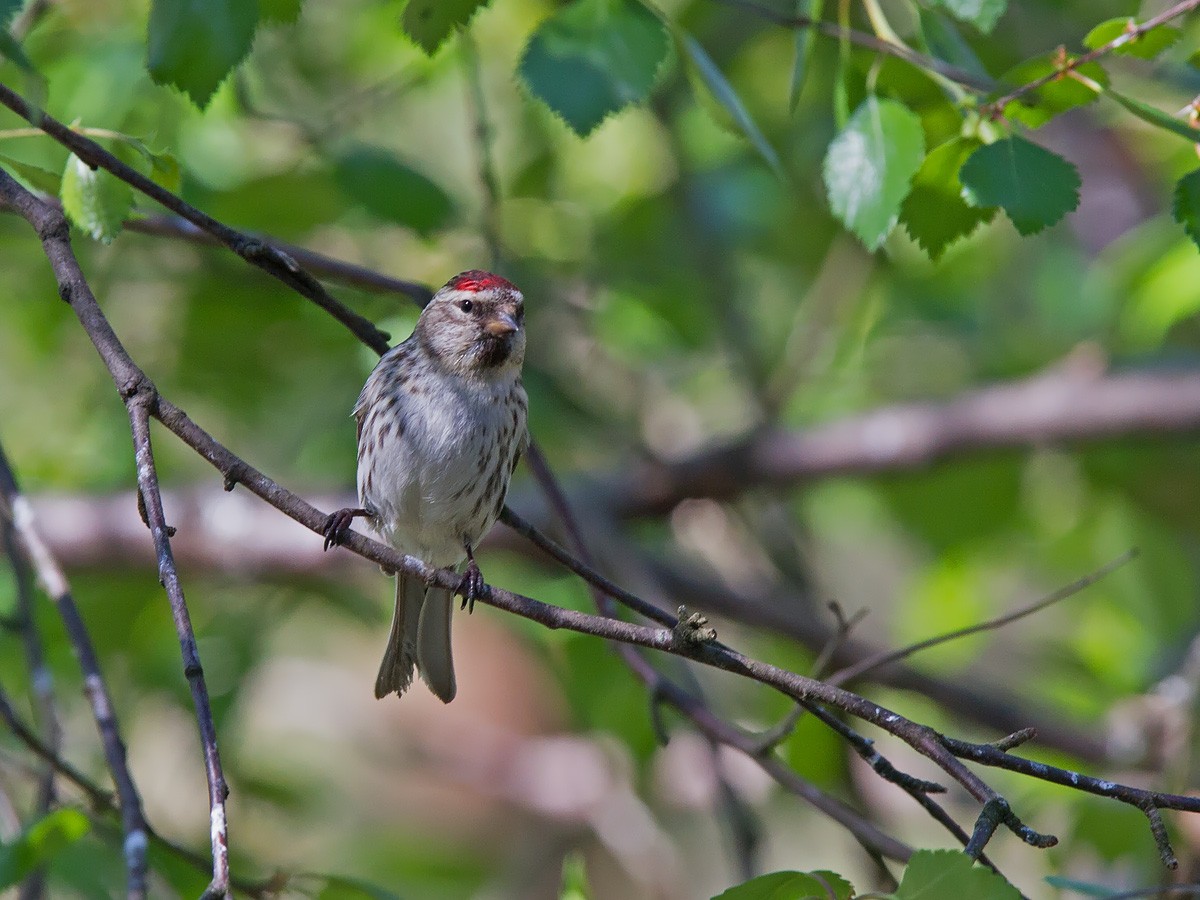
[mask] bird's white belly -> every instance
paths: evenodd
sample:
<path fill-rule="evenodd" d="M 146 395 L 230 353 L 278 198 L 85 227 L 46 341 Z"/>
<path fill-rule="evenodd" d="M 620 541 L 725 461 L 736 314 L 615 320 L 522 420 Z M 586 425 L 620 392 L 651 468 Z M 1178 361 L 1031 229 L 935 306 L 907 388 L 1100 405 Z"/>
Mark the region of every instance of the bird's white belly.
<path fill-rule="evenodd" d="M 359 484 L 363 502 L 376 510 L 383 535 L 392 545 L 435 566 L 455 566 L 466 557 L 465 544 L 475 545 L 495 520 L 495 499 L 484 496 L 489 473 L 498 463 L 503 466 L 503 480 L 507 483 L 512 453 L 497 448 L 499 436 L 510 414 L 487 394 L 477 400 L 454 384 L 442 384 L 436 396 L 409 397 L 405 404 L 403 433 L 381 442 L 369 496 Z M 508 459 L 494 459 L 499 453 Z"/>

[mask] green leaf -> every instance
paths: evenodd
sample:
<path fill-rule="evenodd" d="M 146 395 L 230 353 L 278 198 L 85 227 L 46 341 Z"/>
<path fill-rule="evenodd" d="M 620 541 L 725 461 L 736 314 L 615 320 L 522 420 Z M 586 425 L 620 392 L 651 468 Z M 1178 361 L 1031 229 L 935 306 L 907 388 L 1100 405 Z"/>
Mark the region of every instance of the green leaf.
<path fill-rule="evenodd" d="M 898 102 L 878 99 L 872 95 L 862 103 L 830 145 L 823 164 L 823 175 L 831 208 L 835 215 L 871 249 L 879 247 L 896 224 L 901 203 L 909 191 L 911 179 L 920 168 L 924 154 L 924 135 L 919 117 Z"/>
<path fill-rule="evenodd" d="M 794 58 L 789 93 L 789 108 L 793 113 L 798 105 L 808 70 L 808 64 L 816 35 L 816 28 L 796 28 L 794 36 Z M 823 11 L 823 0 L 795 0 L 795 14 L 799 17 L 805 17 L 819 22 Z"/>
<path fill-rule="evenodd" d="M 1144 59 L 1152 59 L 1179 40 L 1181 33 L 1179 29 L 1169 26 L 1161 25 L 1130 39 L 1113 49 L 1113 53 L 1129 55 Z M 1109 44 L 1123 35 L 1130 35 L 1137 26 L 1135 19 L 1126 17 L 1107 20 L 1094 27 L 1084 38 L 1084 45 L 1092 50 Z"/>
<path fill-rule="evenodd" d="M 1055 223 L 1079 204 L 1080 177 L 1076 168 L 1065 159 L 1020 137 L 1015 136 L 979 148 L 970 156 L 960 170 L 960 176 L 969 202 L 978 207 L 1001 206 L 1020 233 L 1027 236 Z"/>
<path fill-rule="evenodd" d="M 150 13 L 148 40 L 148 69 L 155 83 L 172 85 L 184 91 L 198 107 L 204 108 L 225 77 L 250 49 L 259 17 L 256 0 L 153 0 Z"/>
<path fill-rule="evenodd" d="M 895 900 L 961 900 L 966 897 L 975 900 L 1020 900 L 1021 893 L 1003 878 L 992 871 L 980 866 L 960 851 L 943 850 L 935 851 L 921 850 L 912 855 L 900 884 L 894 895 Z"/>
<path fill-rule="evenodd" d="M 776 872 L 760 876 L 730 888 L 713 898 L 713 900 L 849 900 L 853 895 L 853 886 L 838 874 L 823 870 L 806 873 L 791 871 Z"/>
<path fill-rule="evenodd" d="M 608 116 L 647 97 L 668 49 L 668 36 L 660 20 L 644 6 L 631 0 L 576 0 L 542 23 L 527 44 L 518 67 L 527 88 L 565 121 L 580 136 L 586 136 Z"/>
<path fill-rule="evenodd" d="M 989 33 L 1006 10 L 1009 0 L 930 0 L 931 5 L 941 8 L 959 20 L 970 23 L 983 33 Z"/>
<path fill-rule="evenodd" d="M 60 195 L 64 211 L 75 225 L 102 243 L 110 243 L 118 234 L 133 205 L 133 191 L 127 184 L 105 171 L 91 168 L 73 153 L 68 159 L 62 179 Z"/>
<path fill-rule="evenodd" d="M 920 31 L 928 52 L 936 58 L 944 60 L 972 74 L 984 83 L 990 82 L 991 77 L 976 53 L 953 22 L 946 16 L 934 10 L 918 8 Z"/>
<path fill-rule="evenodd" d="M 564 856 L 562 871 L 562 881 L 559 893 L 559 900 L 589 900 L 591 895 L 586 874 L 585 861 L 581 853 L 574 851 Z"/>
<path fill-rule="evenodd" d="M 427 54 L 432 55 L 448 37 L 461 27 L 465 27 L 472 17 L 489 0 L 409 0 L 402 16 L 402 24 L 405 31 Z"/>
<path fill-rule="evenodd" d="M 1007 104 L 1003 111 L 1004 116 L 1036 129 L 1067 110 L 1093 102 L 1100 96 L 1093 88 L 1074 78 L 1063 76 L 1055 78 L 1038 89 Z M 1001 79 L 1002 84 L 1019 85 L 1029 83 L 1060 71 L 1052 54 L 1027 61 L 1006 73 Z M 1097 63 L 1087 63 L 1076 68 L 1076 72 L 1102 87 L 1108 87 L 1108 75 Z"/>
<path fill-rule="evenodd" d="M 930 152 L 913 180 L 912 188 L 901 207 L 901 220 L 910 236 L 936 261 L 951 242 L 971 233 L 978 225 L 991 219 L 995 213 L 995 207 L 982 208 L 970 205 L 963 199 L 963 186 L 958 175 L 965 160 L 981 145 L 977 139 L 958 137 L 940 145 Z"/>
<path fill-rule="evenodd" d="M 7 29 L 13 18 L 23 5 L 24 0 L 0 0 L 0 27 Z"/>
<path fill-rule="evenodd" d="M 262 21 L 289 24 L 295 23 L 299 18 L 304 0 L 258 0 L 259 14 Z"/>
<path fill-rule="evenodd" d="M 60 192 L 62 179 L 60 175 L 37 166 L 20 161 L 4 155 L 0 155 L 0 165 L 14 173 L 32 187 L 37 190 L 56 197 Z"/>
<path fill-rule="evenodd" d="M 343 153 L 336 161 L 335 179 L 345 194 L 378 217 L 410 227 L 424 236 L 448 224 L 453 212 L 453 201 L 440 187 L 424 175 L 399 161 L 393 154 L 377 148 L 360 146 Z"/>
<path fill-rule="evenodd" d="M 393 892 L 365 880 L 345 876 L 323 875 L 316 875 L 312 877 L 324 883 L 315 894 L 316 900 L 399 900 L 399 896 Z"/>
<path fill-rule="evenodd" d="M 1173 195 L 1172 211 L 1174 219 L 1182 225 L 1189 236 L 1200 246 L 1200 168 L 1186 175 L 1177 182 Z"/>
<path fill-rule="evenodd" d="M 1192 143 L 1200 143 L 1200 129 L 1193 127 L 1190 123 L 1177 118 L 1144 102 L 1107 88 L 1104 92 L 1105 96 L 1113 100 L 1137 117 L 1150 124 L 1176 134 Z"/>
<path fill-rule="evenodd" d="M 12 843 L 0 844 L 0 892 L 20 882 L 30 873 L 54 858 L 66 847 L 83 837 L 91 828 L 86 816 L 77 810 L 64 808 L 50 813 L 27 827 Z"/>
<path fill-rule="evenodd" d="M 737 131 L 749 141 L 781 180 L 784 176 L 782 166 L 777 154 L 760 129 L 734 89 L 698 41 L 689 33 L 677 31 L 676 37 L 688 64 L 693 83 L 716 108 L 727 114 Z M 720 117 L 714 115 L 714 120 L 721 124 Z"/>

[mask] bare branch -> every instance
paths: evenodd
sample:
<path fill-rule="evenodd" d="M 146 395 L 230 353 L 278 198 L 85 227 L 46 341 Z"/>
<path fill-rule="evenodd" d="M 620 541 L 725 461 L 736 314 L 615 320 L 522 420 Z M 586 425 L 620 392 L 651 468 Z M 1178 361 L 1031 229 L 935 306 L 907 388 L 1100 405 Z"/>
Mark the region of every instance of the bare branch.
<path fill-rule="evenodd" d="M 217 753 L 212 715 L 189 616 L 171 554 L 148 431 L 148 418 L 157 406 L 157 392 L 149 378 L 133 363 L 103 314 L 72 252 L 67 224 L 62 212 L 36 198 L 0 169 L 0 195 L 16 208 L 36 231 L 51 264 L 63 299 L 67 301 L 101 354 L 128 409 L 135 448 L 141 506 L 153 537 L 158 557 L 160 577 L 170 601 L 202 739 L 210 794 L 214 875 L 211 889 L 215 898 L 228 895 L 228 857 L 224 800 L 227 792 Z M 134 875 L 138 875 L 139 897 L 144 895 L 146 837 L 140 802 L 125 797 L 137 798 L 131 780 L 124 788 L 118 779 L 118 791 L 127 810 L 127 853 L 133 895 Z M 102 682 L 86 631 L 72 603 L 59 604 L 65 620 L 71 616 L 79 633 L 75 643 L 84 662 L 84 648 L 93 658 L 84 664 L 89 692 L 93 692 L 98 720 L 112 717 L 111 702 Z M 128 777 L 114 717 L 105 749 L 115 778 Z M 61 570 L 47 568 L 53 562 L 37 558 L 36 545 L 30 545 L 38 572 L 49 573 L 53 580 L 47 584 L 50 595 L 69 597 Z M 28 509 L 27 502 L 12 502 L 13 522 L 22 532 L 22 510 Z"/>
<path fill-rule="evenodd" d="M 132 900 L 139 900 L 147 896 L 147 830 L 140 796 L 129 769 L 114 704 L 101 672 L 94 646 L 73 598 L 66 578 L 36 528 L 28 501 L 20 494 L 15 476 L 1 447 L 0 450 L 0 519 L 10 525 L 19 551 L 36 573 L 43 588 L 57 608 L 82 671 L 85 691 L 98 729 L 107 764 L 116 786 L 122 822 L 127 879 L 127 896 Z M 0 710 L 6 720 L 11 719 L 12 710 L 9 705 L 6 710 Z M 0 191 L 9 176 L 0 171 Z"/>
<path fill-rule="evenodd" d="M 320 283 L 294 260 L 277 249 L 220 222 L 192 206 L 125 163 L 99 145 L 34 107 L 5 85 L 0 84 L 0 103 L 66 147 L 90 166 L 104 169 L 202 230 L 210 234 L 240 257 L 278 279 L 324 309 L 345 325 L 355 336 L 381 354 L 388 350 L 388 336 L 368 320 L 346 307 L 330 295 Z M 5 198 L 24 215 L 26 211 L 9 196 Z"/>
<path fill-rule="evenodd" d="M 1077 594 L 1135 558 L 1137 550 L 1130 550 L 1097 570 L 1053 592 L 1040 600 L 997 618 L 932 637 L 895 650 L 881 652 L 834 673 L 825 680 L 833 684 L 846 684 L 868 672 L 907 658 L 923 650 L 967 636 L 999 628 L 1040 611 Z"/>
<path fill-rule="evenodd" d="M 1060 367 L 1026 380 L 970 391 L 948 402 L 895 405 L 800 432 L 765 431 L 677 462 L 649 462 L 631 474 L 612 476 L 595 493 L 597 500 L 610 502 L 617 516 L 634 517 L 663 514 L 688 497 L 727 498 L 760 486 L 786 486 L 839 475 L 871 475 L 924 469 L 950 457 L 959 459 L 970 453 L 1029 448 L 1131 437 L 1157 437 L 1200 432 L 1200 370 L 1127 372 L 1109 375 L 1085 366 Z"/>

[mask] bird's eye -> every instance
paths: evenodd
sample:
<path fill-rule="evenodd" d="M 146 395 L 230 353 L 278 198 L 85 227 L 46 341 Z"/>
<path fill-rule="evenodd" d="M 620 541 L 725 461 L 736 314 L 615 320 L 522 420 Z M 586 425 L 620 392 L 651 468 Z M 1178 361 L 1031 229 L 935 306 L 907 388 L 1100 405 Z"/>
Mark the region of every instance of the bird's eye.
<path fill-rule="evenodd" d="M 473 302 L 469 299 L 462 299 L 459 304 L 460 309 L 464 312 L 470 312 L 473 307 Z"/>

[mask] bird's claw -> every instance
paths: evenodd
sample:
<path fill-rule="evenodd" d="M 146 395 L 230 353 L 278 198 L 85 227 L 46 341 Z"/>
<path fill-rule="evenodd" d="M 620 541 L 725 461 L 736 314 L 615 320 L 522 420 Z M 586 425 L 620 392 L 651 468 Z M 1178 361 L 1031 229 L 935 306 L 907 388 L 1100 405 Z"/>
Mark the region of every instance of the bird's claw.
<path fill-rule="evenodd" d="M 361 512 L 350 508 L 343 508 L 329 515 L 324 524 L 322 530 L 324 537 L 324 550 L 328 551 L 332 546 L 340 545 L 353 520 Z"/>
<path fill-rule="evenodd" d="M 486 586 L 482 573 L 475 561 L 471 559 L 456 591 L 462 598 L 460 609 L 467 609 L 469 614 L 473 613 L 474 603 L 476 599 L 482 596 Z"/>

